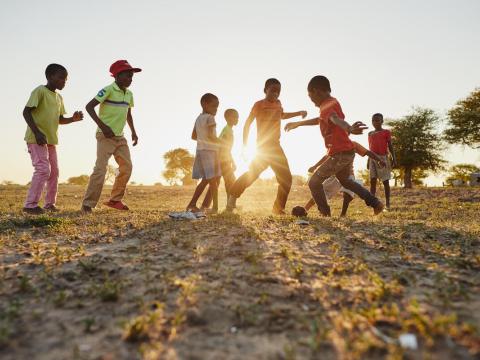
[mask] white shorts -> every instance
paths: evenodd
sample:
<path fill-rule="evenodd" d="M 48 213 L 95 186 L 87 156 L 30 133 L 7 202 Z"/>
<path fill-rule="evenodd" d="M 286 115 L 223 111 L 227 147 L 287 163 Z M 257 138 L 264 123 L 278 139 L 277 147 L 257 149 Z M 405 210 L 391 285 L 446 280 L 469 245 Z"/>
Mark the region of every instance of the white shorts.
<path fill-rule="evenodd" d="M 341 184 L 335 176 L 331 176 L 324 181 L 322 185 L 323 185 L 324 190 L 327 200 L 330 200 L 336 194 L 340 191 L 348 194 L 353 198 L 355 194 L 351 191 L 343 187 L 342 186 Z M 356 180 L 354 176 L 352 174 L 349 178 L 362 185 L 364 184 L 359 180 Z"/>

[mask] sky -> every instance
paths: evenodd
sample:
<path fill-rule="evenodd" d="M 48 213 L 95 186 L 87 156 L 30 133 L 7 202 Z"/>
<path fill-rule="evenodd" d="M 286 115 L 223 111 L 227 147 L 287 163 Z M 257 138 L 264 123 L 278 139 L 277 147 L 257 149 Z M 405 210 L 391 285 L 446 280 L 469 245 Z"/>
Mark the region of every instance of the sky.
<path fill-rule="evenodd" d="M 132 181 L 145 184 L 160 182 L 164 166 L 163 153 L 179 146 L 195 152 L 195 144 L 190 138 L 193 123 L 201 111 L 199 100 L 203 93 L 212 92 L 220 98 L 220 106 L 216 120 L 218 133 L 224 125 L 223 110 L 234 107 L 240 114 L 240 124 L 235 128 L 236 144 L 234 151 L 238 165 L 237 176 L 248 167 L 248 162 L 239 157 L 243 124 L 254 102 L 263 98 L 263 85 L 266 78 L 277 77 L 282 83 L 281 101 L 286 112 L 306 110 L 309 118 L 319 114 L 307 95 L 306 85 L 312 76 L 321 74 L 330 78 L 333 96 L 340 100 L 348 122 L 363 121 L 370 125 L 371 114 L 381 112 L 387 118 L 399 118 L 409 113 L 413 106 L 430 107 L 443 116 L 458 101 L 480 86 L 480 46 L 478 42 L 480 5 L 478 0 L 446 1 L 442 0 L 402 1 L 368 0 L 334 1 L 315 0 L 171 1 L 114 1 L 25 0 L 3 2 L 0 14 L 0 64 L 5 82 L 0 91 L 2 110 L 3 139 L 0 143 L 0 181 L 8 180 L 23 184 L 29 182 L 34 170 L 23 139 L 26 125 L 21 114 L 31 91 L 40 84 L 45 84 L 44 69 L 51 62 L 61 63 L 69 70 L 67 86 L 61 91 L 68 115 L 84 108 L 100 89 L 112 82 L 108 69 L 115 60 L 124 59 L 144 70 L 135 75 L 131 88 L 135 101 L 133 115 L 139 137 L 139 145 L 131 149 L 133 164 Z M 84 110 L 85 118 L 82 122 L 60 126 L 58 153 L 60 168 L 60 181 L 92 171 L 96 155 L 95 125 Z M 294 174 L 305 175 L 308 168 L 324 155 L 325 151 L 318 127 L 308 127 L 282 134 L 281 141 Z M 445 149 L 445 158 L 452 163 L 480 163 L 480 151 L 455 146 Z M 365 168 L 366 159 L 358 158 L 355 162 L 356 170 Z M 441 175 L 428 178 L 429 185 L 441 184 Z M 366 146 L 366 134 L 354 138 Z M 256 137 L 253 129 L 250 141 L 252 147 Z M 263 176 L 269 177 L 274 174 L 268 170 Z"/>

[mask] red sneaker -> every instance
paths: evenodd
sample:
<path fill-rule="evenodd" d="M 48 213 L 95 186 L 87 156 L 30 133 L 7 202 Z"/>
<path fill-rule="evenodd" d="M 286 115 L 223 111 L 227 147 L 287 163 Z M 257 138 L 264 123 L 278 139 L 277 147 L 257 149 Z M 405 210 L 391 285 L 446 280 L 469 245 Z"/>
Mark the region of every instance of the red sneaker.
<path fill-rule="evenodd" d="M 110 207 L 114 209 L 120 210 L 127 211 L 129 210 L 128 206 L 122 203 L 122 201 L 117 201 L 109 200 L 108 202 L 102 203 L 106 206 Z"/>

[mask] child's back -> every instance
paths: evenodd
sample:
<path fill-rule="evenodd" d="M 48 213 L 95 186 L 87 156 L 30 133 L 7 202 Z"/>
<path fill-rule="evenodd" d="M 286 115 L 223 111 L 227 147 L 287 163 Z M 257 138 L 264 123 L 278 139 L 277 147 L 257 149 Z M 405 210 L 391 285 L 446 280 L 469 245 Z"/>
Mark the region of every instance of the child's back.
<path fill-rule="evenodd" d="M 204 150 L 217 151 L 218 147 L 216 143 L 212 141 L 209 137 L 209 132 L 211 127 L 216 127 L 215 119 L 213 115 L 206 113 L 201 113 L 197 118 L 195 122 L 195 129 L 197 136 L 197 143 L 196 150 Z"/>

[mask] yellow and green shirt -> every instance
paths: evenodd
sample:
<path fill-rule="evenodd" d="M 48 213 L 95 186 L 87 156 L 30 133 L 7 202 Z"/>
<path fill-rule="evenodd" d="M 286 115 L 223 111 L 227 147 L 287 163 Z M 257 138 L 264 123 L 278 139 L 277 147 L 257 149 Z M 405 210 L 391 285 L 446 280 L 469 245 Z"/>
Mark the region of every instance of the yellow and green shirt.
<path fill-rule="evenodd" d="M 99 118 L 114 132 L 115 136 L 122 136 L 126 121 L 129 108 L 134 107 L 133 95 L 131 91 L 127 89 L 124 92 L 114 81 L 113 83 L 99 91 L 95 99 L 100 102 L 99 114 Z M 102 130 L 97 129 L 97 133 Z"/>
<path fill-rule="evenodd" d="M 51 91 L 45 85 L 41 85 L 33 90 L 27 103 L 26 107 L 34 109 L 31 112 L 34 122 L 41 132 L 46 136 L 47 144 L 52 145 L 58 145 L 58 134 L 59 118 L 66 113 L 64 106 L 63 99 L 61 95 L 55 91 Z M 24 140 L 29 144 L 37 144 L 33 131 L 28 126 L 27 129 Z"/>

